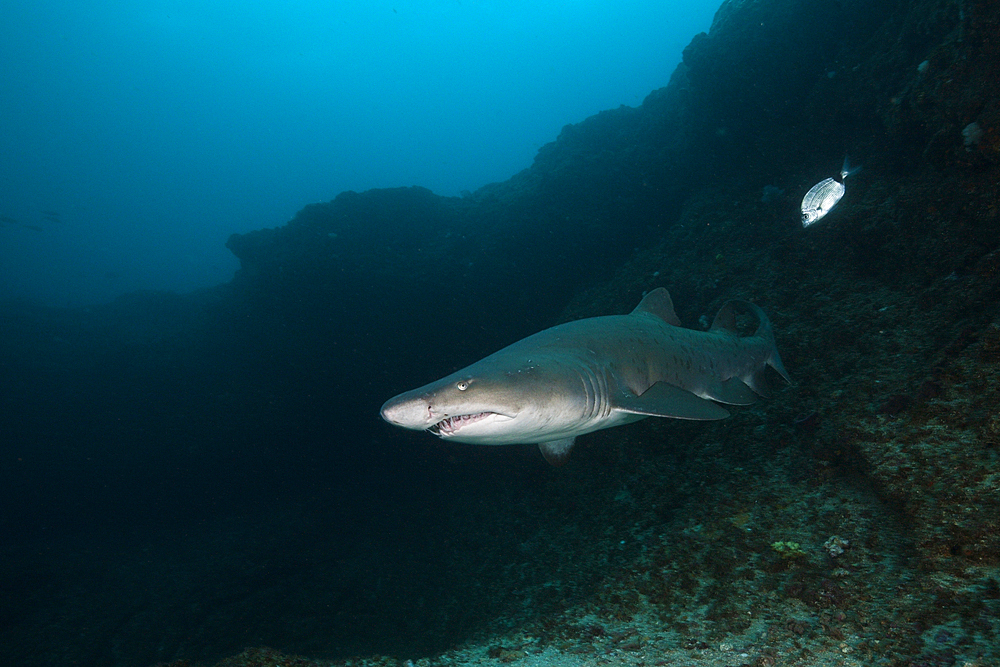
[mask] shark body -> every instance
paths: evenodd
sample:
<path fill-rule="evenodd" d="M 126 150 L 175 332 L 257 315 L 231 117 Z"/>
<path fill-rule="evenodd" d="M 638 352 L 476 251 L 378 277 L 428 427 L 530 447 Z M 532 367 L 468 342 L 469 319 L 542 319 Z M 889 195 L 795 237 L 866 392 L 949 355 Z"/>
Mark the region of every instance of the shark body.
<path fill-rule="evenodd" d="M 589 318 L 555 326 L 521 340 L 439 380 L 394 397 L 383 405 L 380 413 L 387 422 L 408 429 L 425 430 L 444 439 L 473 444 L 490 445 L 537 443 L 544 457 L 555 466 L 565 462 L 577 436 L 652 416 L 696 420 L 715 420 L 730 416 L 722 404 L 747 405 L 768 394 L 764 374 L 767 365 L 789 380 L 778 353 L 768 319 L 758 307 L 746 301 L 729 301 L 721 308 L 708 332 L 681 328 L 667 289 L 659 288 L 650 292 L 630 314 Z M 737 311 L 751 312 L 760 322 L 754 335 L 740 337 L 735 326 Z"/>

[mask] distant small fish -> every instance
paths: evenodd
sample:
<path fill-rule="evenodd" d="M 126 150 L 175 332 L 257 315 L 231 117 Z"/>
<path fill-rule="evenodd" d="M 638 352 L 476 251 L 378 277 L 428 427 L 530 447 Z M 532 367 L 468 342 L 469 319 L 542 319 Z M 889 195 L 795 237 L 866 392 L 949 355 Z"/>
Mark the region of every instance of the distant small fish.
<path fill-rule="evenodd" d="M 44 228 L 38 225 L 30 224 L 24 224 L 23 227 L 37 232 L 44 232 L 45 230 Z"/>
<path fill-rule="evenodd" d="M 18 222 L 16 219 L 9 216 L 4 215 L 0 217 L 0 224 L 17 224 Z"/>
<path fill-rule="evenodd" d="M 858 172 L 862 167 L 851 168 L 846 156 L 842 168 L 838 176 L 825 179 L 811 188 L 806 194 L 801 203 L 801 219 L 803 227 L 807 227 L 823 218 L 832 210 L 845 194 L 844 180 L 849 176 Z"/>
<path fill-rule="evenodd" d="M 60 217 L 59 212 L 52 210 L 41 210 L 40 212 L 43 216 L 56 218 Z"/>

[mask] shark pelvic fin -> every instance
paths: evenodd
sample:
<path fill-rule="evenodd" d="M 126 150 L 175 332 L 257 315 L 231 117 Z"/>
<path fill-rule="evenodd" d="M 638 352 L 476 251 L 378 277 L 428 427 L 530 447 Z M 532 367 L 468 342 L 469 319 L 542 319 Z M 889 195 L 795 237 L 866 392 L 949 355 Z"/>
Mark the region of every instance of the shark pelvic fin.
<path fill-rule="evenodd" d="M 711 382 L 706 389 L 706 393 L 712 400 L 731 405 L 750 405 L 755 403 L 757 399 L 757 394 L 741 380 L 737 378 L 731 378 L 727 380 Z"/>
<path fill-rule="evenodd" d="M 646 295 L 632 312 L 634 314 L 640 312 L 647 312 L 656 316 L 674 326 L 680 326 L 680 321 L 675 312 L 669 292 L 664 288 L 660 287 L 653 290 Z"/>
<path fill-rule="evenodd" d="M 629 393 L 620 397 L 615 406 L 620 411 L 638 415 L 697 420 L 715 420 L 727 418 L 730 413 L 719 405 L 678 387 L 664 382 L 657 382 L 639 397 Z"/>
<path fill-rule="evenodd" d="M 568 459 L 570 451 L 574 445 L 575 437 L 571 437 L 537 444 L 543 456 L 552 466 L 557 467 L 562 466 Z"/>

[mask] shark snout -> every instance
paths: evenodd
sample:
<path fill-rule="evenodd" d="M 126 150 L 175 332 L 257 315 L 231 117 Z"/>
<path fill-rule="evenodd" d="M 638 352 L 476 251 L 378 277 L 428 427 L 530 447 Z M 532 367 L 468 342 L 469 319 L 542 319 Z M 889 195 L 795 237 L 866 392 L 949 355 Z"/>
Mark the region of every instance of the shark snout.
<path fill-rule="evenodd" d="M 400 427 L 420 430 L 425 429 L 432 425 L 436 420 L 432 415 L 429 401 L 427 395 L 415 395 L 412 391 L 399 395 L 387 401 L 383 405 L 380 411 L 382 418 L 389 423 Z"/>

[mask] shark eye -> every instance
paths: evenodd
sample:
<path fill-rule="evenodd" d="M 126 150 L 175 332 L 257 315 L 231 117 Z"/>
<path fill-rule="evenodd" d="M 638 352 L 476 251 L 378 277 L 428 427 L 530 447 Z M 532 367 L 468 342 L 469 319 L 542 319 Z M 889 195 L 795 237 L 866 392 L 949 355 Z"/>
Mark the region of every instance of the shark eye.
<path fill-rule="evenodd" d="M 467 381 L 460 381 L 456 384 L 456 388 L 460 391 L 464 391 L 468 389 L 469 387 L 469 382 Z"/>

